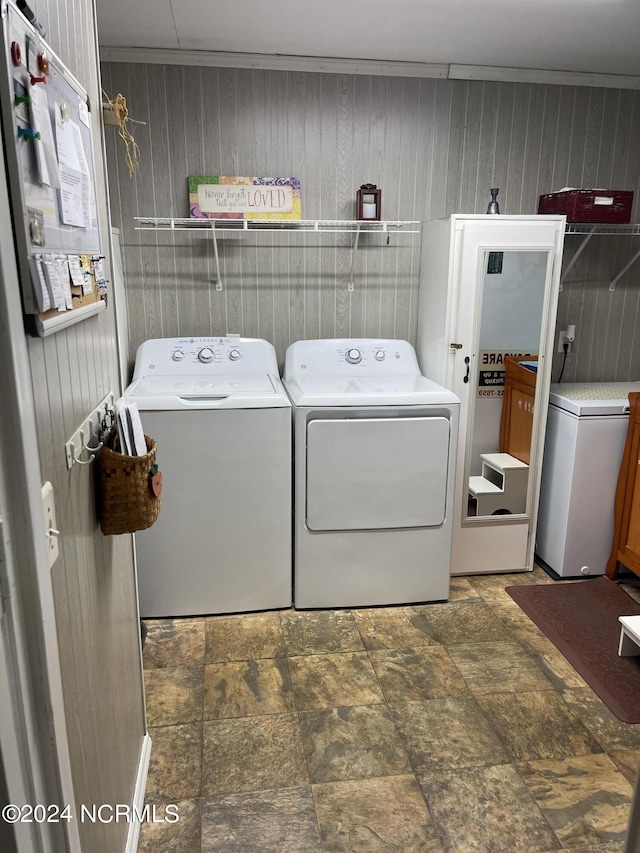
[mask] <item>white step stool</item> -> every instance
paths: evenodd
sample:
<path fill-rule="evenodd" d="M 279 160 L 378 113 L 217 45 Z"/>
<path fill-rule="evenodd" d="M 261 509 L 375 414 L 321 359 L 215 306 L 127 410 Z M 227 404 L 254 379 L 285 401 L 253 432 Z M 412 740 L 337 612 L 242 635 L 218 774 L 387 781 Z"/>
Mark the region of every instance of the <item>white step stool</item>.
<path fill-rule="evenodd" d="M 520 514 L 525 512 L 528 481 L 528 465 L 507 453 L 487 453 L 481 455 L 482 465 L 482 475 L 469 477 L 468 491 L 476 503 L 477 516 L 488 516 L 498 512 L 506 514 Z"/>
<path fill-rule="evenodd" d="M 640 615 L 632 616 L 620 616 L 619 621 L 621 624 L 621 629 L 618 653 L 621 656 L 629 656 L 640 655 Z"/>

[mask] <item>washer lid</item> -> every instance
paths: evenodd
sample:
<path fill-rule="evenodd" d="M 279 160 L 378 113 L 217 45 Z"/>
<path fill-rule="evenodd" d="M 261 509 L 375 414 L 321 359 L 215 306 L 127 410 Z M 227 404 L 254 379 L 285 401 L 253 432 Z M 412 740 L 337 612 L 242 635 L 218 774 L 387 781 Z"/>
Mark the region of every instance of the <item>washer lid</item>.
<path fill-rule="evenodd" d="M 551 385 L 549 403 L 577 416 L 599 416 L 628 414 L 629 409 L 628 394 L 632 392 L 640 392 L 640 382 L 611 382 L 607 383 L 556 383 Z"/>
<path fill-rule="evenodd" d="M 266 375 L 237 374 L 237 375 L 211 374 L 207 376 L 200 375 L 170 376 L 163 375 L 145 376 L 131 382 L 124 395 L 135 400 L 140 410 L 153 410 L 231 408 L 288 407 L 290 404 L 281 382 L 277 378 Z"/>
<path fill-rule="evenodd" d="M 316 407 L 345 406 L 451 405 L 460 403 L 458 399 L 451 391 L 424 377 L 414 374 L 405 376 L 356 376 L 317 375 L 285 381 L 285 386 L 295 406 Z"/>

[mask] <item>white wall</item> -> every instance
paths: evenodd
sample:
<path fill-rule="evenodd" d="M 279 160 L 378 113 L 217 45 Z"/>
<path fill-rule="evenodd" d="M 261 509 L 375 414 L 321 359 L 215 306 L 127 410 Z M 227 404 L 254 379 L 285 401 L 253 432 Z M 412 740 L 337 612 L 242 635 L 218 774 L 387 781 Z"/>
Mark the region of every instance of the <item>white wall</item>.
<path fill-rule="evenodd" d="M 213 249 L 208 239 L 185 232 L 159 234 L 135 230 L 134 216 L 188 216 L 187 179 L 189 175 L 291 175 L 300 177 L 304 218 L 353 218 L 356 189 L 366 181 L 382 187 L 382 218 L 429 220 L 455 213 L 486 213 L 490 187 L 499 187 L 500 210 L 508 214 L 535 214 L 539 195 L 565 186 L 610 187 L 636 191 L 636 211 L 640 186 L 640 92 L 579 87 L 219 68 L 107 63 L 103 65 L 105 90 L 126 95 L 130 115 L 146 124 L 131 126 L 141 151 L 141 167 L 131 178 L 125 167 L 123 146 L 112 128 L 106 134 L 114 224 L 120 228 L 128 293 L 131 351 L 146 338 L 190 334 L 222 334 L 228 331 L 268 338 L 276 347 L 280 359 L 291 340 L 308 337 L 371 335 L 415 339 L 420 240 L 391 237 L 391 245 L 368 237 L 356 260 L 353 294 L 346 291 L 351 268 L 350 238 L 279 235 L 228 236 L 220 241 L 225 289 L 215 290 Z M 565 371 L 565 381 L 640 379 L 640 262 L 625 275 L 612 295 L 607 284 L 640 245 L 640 238 L 597 238 L 576 264 L 560 297 L 558 323 L 576 323 L 578 335 Z M 567 237 L 566 258 L 572 255 L 582 238 Z"/>
<path fill-rule="evenodd" d="M 119 382 L 114 312 L 111 306 L 105 312 L 46 339 L 27 339 L 32 387 L 23 389 L 25 395 L 34 395 L 38 444 L 28 450 L 39 458 L 42 482 L 49 480 L 53 484 L 60 538 L 60 555 L 51 572 L 55 602 L 55 613 L 72 773 L 77 804 L 130 803 L 145 727 L 139 645 L 139 632 L 131 536 L 104 538 L 98 528 L 95 501 L 95 465 L 66 468 L 64 445 L 73 432 L 108 391 L 119 392 Z M 100 97 L 93 3 L 89 0 L 38 0 L 32 5 L 53 49 L 88 90 L 92 105 L 98 175 L 97 200 L 100 223 L 108 262 L 108 222 L 106 179 L 100 132 Z M 84 850 L 94 853 L 121 853 L 128 828 L 125 823 L 100 824 L 85 823 L 78 825 Z"/>

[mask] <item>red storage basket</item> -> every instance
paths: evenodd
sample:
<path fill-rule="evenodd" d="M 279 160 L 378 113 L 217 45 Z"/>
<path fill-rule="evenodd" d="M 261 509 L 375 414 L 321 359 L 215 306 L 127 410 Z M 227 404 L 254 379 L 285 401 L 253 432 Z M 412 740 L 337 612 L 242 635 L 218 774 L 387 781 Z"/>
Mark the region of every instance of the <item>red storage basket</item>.
<path fill-rule="evenodd" d="M 568 222 L 624 224 L 631 222 L 631 212 L 633 201 L 633 191 L 601 189 L 571 189 L 539 196 L 538 214 L 566 214 Z"/>

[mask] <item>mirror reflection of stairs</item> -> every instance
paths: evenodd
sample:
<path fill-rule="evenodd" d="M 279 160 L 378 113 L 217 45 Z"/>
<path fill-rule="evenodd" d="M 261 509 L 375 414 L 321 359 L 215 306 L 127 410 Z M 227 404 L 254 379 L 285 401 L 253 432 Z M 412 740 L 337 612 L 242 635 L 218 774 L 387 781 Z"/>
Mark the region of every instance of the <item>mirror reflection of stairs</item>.
<path fill-rule="evenodd" d="M 496 514 L 520 514 L 525 513 L 529 466 L 525 463 L 507 453 L 481 453 L 482 473 L 478 476 L 470 476 L 468 489 L 471 500 L 475 503 L 475 516 L 488 516 Z"/>

